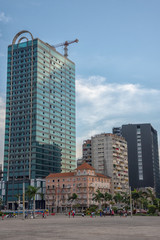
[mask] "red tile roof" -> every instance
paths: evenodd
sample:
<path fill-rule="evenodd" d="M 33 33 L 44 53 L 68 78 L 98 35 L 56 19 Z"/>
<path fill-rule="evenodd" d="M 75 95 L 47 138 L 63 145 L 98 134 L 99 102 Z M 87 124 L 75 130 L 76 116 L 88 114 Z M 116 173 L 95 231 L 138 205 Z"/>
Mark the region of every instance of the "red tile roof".
<path fill-rule="evenodd" d="M 84 163 L 78 167 L 77 168 L 76 170 L 96 170 L 94 168 L 85 162 L 86 163 Z"/>
<path fill-rule="evenodd" d="M 97 177 L 100 177 L 109 178 L 111 177 L 98 173 L 96 173 Z"/>
<path fill-rule="evenodd" d="M 76 171 L 72 172 L 60 173 L 51 173 L 45 178 L 56 178 L 65 177 L 69 177 L 76 176 Z M 95 170 L 94 168 L 85 162 L 86 163 L 84 163 L 77 168 L 76 170 Z M 95 173 L 97 177 L 110 178 L 110 177 L 104 175 L 99 173 Z"/>
<path fill-rule="evenodd" d="M 49 174 L 46 178 L 50 178 L 63 177 L 70 177 L 75 175 L 75 172 L 67 172 L 65 173 L 53 173 Z"/>

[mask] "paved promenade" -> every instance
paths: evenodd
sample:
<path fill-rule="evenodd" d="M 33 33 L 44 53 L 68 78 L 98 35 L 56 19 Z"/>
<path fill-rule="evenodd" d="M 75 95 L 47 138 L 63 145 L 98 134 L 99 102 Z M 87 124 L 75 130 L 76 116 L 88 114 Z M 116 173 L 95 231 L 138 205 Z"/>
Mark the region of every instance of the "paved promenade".
<path fill-rule="evenodd" d="M 36 219 L 28 219 L 24 220 L 18 219 L 10 219 L 0 220 L 0 240 L 6 240 L 10 239 L 15 240 L 46 240 L 50 239 L 54 240 L 59 239 L 92 240 L 123 240 L 127 239 L 132 240 L 141 240 L 145 239 L 150 240 L 160 240 L 160 217 L 147 217 L 141 216 L 137 217 L 127 218 L 117 216 L 111 217 L 110 216 L 104 217 L 97 217 L 93 218 L 87 217 L 81 217 L 69 218 L 66 216 L 50 216 L 45 219 L 40 218 Z"/>

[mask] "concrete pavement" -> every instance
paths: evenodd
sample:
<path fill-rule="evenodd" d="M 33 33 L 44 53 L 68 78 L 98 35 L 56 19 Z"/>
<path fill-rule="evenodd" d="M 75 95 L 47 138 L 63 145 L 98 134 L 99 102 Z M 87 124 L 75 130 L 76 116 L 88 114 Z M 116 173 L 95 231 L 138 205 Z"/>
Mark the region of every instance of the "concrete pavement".
<path fill-rule="evenodd" d="M 61 239 L 92 240 L 104 240 L 102 239 L 109 240 L 107 239 L 116 240 L 134 239 L 139 240 L 160 240 L 160 217 L 139 216 L 127 217 L 127 218 L 116 216 L 98 217 L 100 216 L 94 218 L 77 216 L 69 218 L 67 216 L 57 215 L 59 216 L 54 216 L 50 216 L 45 219 L 40 218 L 36 219 L 28 219 L 24 220 L 20 219 L 5 219 L 4 221 L 0 220 L 0 240 L 6 239 L 19 240 L 47 240 L 51 239 L 54 240 Z"/>

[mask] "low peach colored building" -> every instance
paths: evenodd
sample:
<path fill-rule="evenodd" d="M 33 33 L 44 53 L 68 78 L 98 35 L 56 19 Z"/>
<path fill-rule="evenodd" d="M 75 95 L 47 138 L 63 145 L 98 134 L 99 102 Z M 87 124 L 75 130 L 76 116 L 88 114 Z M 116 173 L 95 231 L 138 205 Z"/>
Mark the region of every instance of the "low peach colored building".
<path fill-rule="evenodd" d="M 50 211 L 61 212 L 70 210 L 73 205 L 78 205 L 82 208 L 87 208 L 91 205 L 94 204 L 98 205 L 98 203 L 92 200 L 94 194 L 98 188 L 102 193 L 108 192 L 109 193 L 111 189 L 111 178 L 101 174 L 95 172 L 95 169 L 87 163 L 83 163 L 82 165 L 77 168 L 74 172 L 62 173 L 53 173 L 46 177 L 46 207 Z M 72 202 L 68 200 L 73 193 L 77 194 L 78 198 Z"/>

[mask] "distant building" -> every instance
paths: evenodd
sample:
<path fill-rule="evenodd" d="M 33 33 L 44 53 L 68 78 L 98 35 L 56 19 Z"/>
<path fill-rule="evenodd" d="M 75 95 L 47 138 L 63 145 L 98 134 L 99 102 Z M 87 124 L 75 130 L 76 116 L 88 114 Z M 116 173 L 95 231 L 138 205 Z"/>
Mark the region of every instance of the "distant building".
<path fill-rule="evenodd" d="M 94 204 L 98 205 L 98 203 L 92 200 L 94 194 L 98 188 L 102 193 L 110 192 L 111 184 L 111 178 L 99 173 L 96 173 L 94 168 L 87 163 L 83 163 L 82 165 L 77 168 L 74 172 L 62 173 L 52 173 L 46 177 L 46 206 L 50 211 L 61 212 L 68 211 L 76 205 L 82 209 L 88 208 L 89 206 Z M 78 197 L 73 203 L 67 199 L 74 193 L 76 193 Z"/>
<path fill-rule="evenodd" d="M 122 136 L 122 128 L 118 127 L 114 127 L 112 130 L 113 134 L 116 134 L 118 136 Z"/>
<path fill-rule="evenodd" d="M 77 161 L 77 167 L 79 167 L 83 162 L 83 158 L 79 159 Z"/>
<path fill-rule="evenodd" d="M 92 137 L 91 136 L 92 148 L 92 165 L 96 170 L 98 172 L 106 175 L 112 178 L 112 194 L 118 193 L 127 192 L 129 191 L 128 172 L 128 163 L 127 144 L 123 137 L 120 137 L 112 134 L 106 133 L 102 134 L 99 134 Z"/>
<path fill-rule="evenodd" d="M 91 144 L 92 144 L 90 139 L 86 139 L 88 140 L 84 140 L 83 143 L 82 149 L 83 153 L 83 161 L 91 165 L 92 165 L 92 148 Z"/>
<path fill-rule="evenodd" d="M 91 159 L 90 164 L 95 168 L 96 172 L 109 176 L 112 180 L 112 194 L 124 192 L 128 192 L 129 190 L 128 175 L 128 164 L 127 145 L 126 141 L 121 137 L 111 134 L 103 133 L 104 134 L 99 134 L 94 136 L 89 140 L 84 141 L 83 146 L 83 160 L 86 160 Z M 89 144 L 88 148 L 85 146 Z"/>
<path fill-rule="evenodd" d="M 88 139 L 83 141 L 82 150 L 82 154 L 83 154 L 82 158 L 77 160 L 77 167 L 81 165 L 81 164 L 85 162 L 92 166 L 92 150 L 91 143 L 91 139 Z"/>
<path fill-rule="evenodd" d="M 122 136 L 125 138 L 128 144 L 128 153 L 129 175 L 129 182 L 132 189 L 137 188 L 142 188 L 149 187 L 154 188 L 155 191 L 158 196 L 160 196 L 160 192 L 159 171 L 159 163 L 158 146 L 157 131 L 150 125 L 152 124 L 130 124 L 126 125 L 123 125 L 119 128 Z M 115 128 L 114 127 L 113 132 L 115 133 Z"/>

